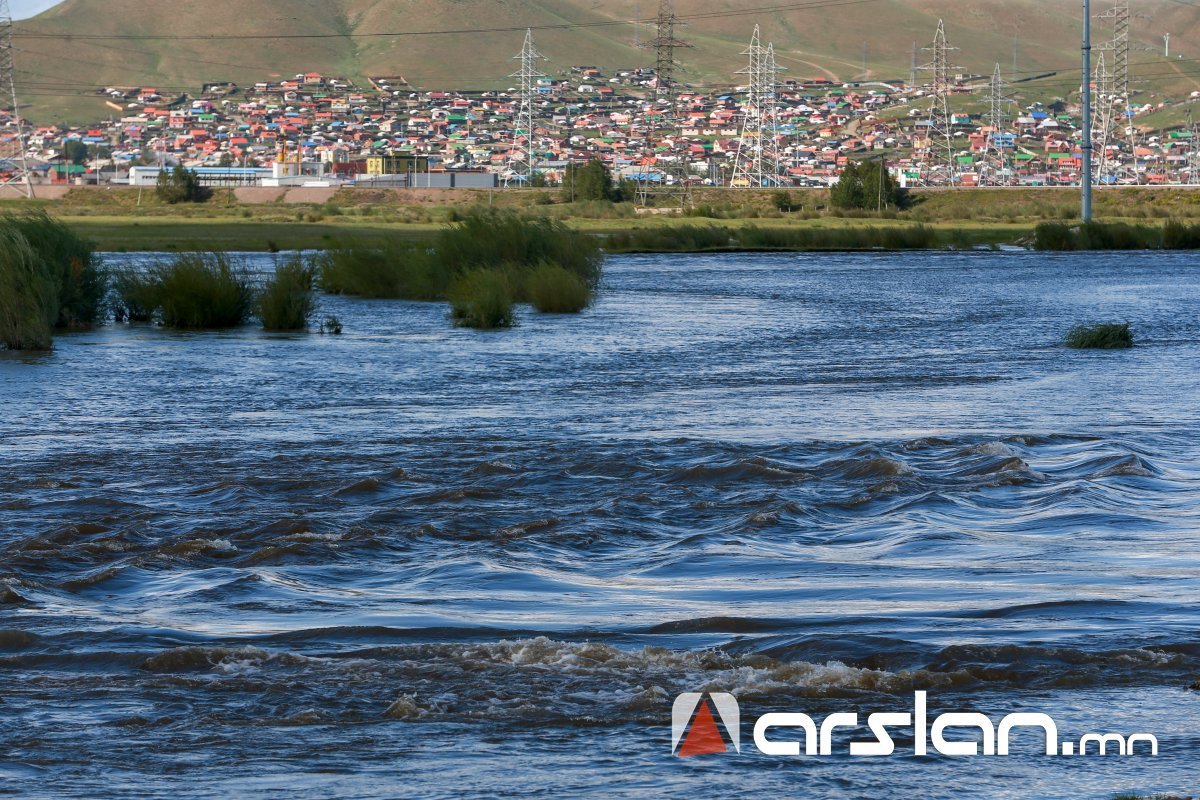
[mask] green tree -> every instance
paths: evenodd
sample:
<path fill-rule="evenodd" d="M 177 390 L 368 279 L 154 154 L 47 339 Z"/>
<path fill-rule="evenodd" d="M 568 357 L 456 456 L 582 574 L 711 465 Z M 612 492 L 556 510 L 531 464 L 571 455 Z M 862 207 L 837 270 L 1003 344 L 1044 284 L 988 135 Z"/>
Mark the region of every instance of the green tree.
<path fill-rule="evenodd" d="M 64 159 L 71 164 L 80 165 L 84 164 L 88 159 L 88 146 L 81 141 L 74 139 L 69 139 L 64 142 L 62 150 Z"/>
<path fill-rule="evenodd" d="M 878 211 L 898 207 L 902 198 L 901 192 L 882 162 L 873 160 L 861 163 L 851 162 L 843 172 L 831 191 L 831 202 L 836 208 Z"/>
<path fill-rule="evenodd" d="M 221 156 L 218 163 L 218 166 L 225 168 L 233 167 L 235 162 L 233 156 L 230 152 L 226 151 Z"/>
<path fill-rule="evenodd" d="M 208 199 L 210 193 L 207 188 L 202 186 L 196 173 L 185 168 L 181 165 L 176 165 L 173 170 L 162 170 L 159 174 L 156 187 L 156 194 L 163 201 L 169 204 L 176 204 L 186 202 L 202 202 Z"/>
<path fill-rule="evenodd" d="M 900 190 L 895 181 L 886 169 L 881 161 L 873 160 L 859 164 L 859 174 L 862 186 L 863 200 L 863 208 L 867 210 L 881 211 L 890 208 L 894 209 L 900 206 L 902 197 Z"/>
<path fill-rule="evenodd" d="M 569 164 L 565 170 L 562 185 L 562 196 L 568 202 L 599 201 L 606 200 L 616 202 L 622 200 L 622 192 L 615 186 L 609 168 L 600 159 L 593 159 L 585 165 Z"/>
<path fill-rule="evenodd" d="M 845 209 L 862 209 L 864 201 L 864 189 L 858 165 L 854 162 L 850 162 L 841 174 L 838 181 L 831 189 L 831 202 L 836 208 Z"/>

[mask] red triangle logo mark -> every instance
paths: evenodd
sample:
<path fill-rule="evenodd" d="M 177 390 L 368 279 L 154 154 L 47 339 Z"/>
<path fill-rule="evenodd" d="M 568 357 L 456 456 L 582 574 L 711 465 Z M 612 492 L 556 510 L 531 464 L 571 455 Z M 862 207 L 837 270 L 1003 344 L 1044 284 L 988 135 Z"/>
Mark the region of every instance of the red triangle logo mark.
<path fill-rule="evenodd" d="M 694 716 L 689 730 L 677 753 L 678 757 L 684 757 L 718 753 L 725 753 L 727 749 L 726 744 L 709 709 L 707 702 L 702 699 Z"/>

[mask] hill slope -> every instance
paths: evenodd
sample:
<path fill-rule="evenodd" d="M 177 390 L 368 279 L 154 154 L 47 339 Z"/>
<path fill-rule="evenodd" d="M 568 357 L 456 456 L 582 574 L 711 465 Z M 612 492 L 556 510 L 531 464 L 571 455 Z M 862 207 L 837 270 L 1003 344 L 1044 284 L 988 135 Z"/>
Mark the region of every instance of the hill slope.
<path fill-rule="evenodd" d="M 99 84 L 154 85 L 164 90 L 195 88 L 202 82 L 228 80 L 244 83 L 314 70 L 343 76 L 404 75 L 415 87 L 477 88 L 506 86 L 523 38 L 519 28 L 618 20 L 653 15 L 655 0 L 257 0 L 205 0 L 67 0 L 34 19 L 18 23 L 18 68 L 26 103 L 34 119 L 89 118 L 111 114 L 100 101 L 76 95 Z M 873 0 L 821 8 L 693 19 L 682 34 L 696 45 L 680 54 L 691 82 L 730 84 L 743 64 L 742 50 L 755 23 L 761 23 L 765 40 L 773 40 L 790 77 L 863 78 L 864 42 L 868 77 L 902 79 L 908 75 L 912 45 L 929 43 L 938 19 L 944 17 L 957 64 L 972 72 L 989 73 L 995 61 L 1012 69 L 1014 39 L 1019 37 L 1018 70 L 1025 75 L 1041 69 L 1075 70 L 1078 59 L 1078 4 L 1072 0 Z M 1159 0 L 1141 0 L 1136 10 L 1153 16 L 1135 21 L 1132 64 L 1150 80 L 1145 89 L 1168 89 L 1177 94 L 1200 88 L 1200 70 L 1194 62 L 1162 59 L 1162 32 L 1171 31 L 1174 43 L 1194 42 L 1200 32 L 1200 8 Z M 552 60 L 543 69 L 552 73 L 580 63 L 615 68 L 652 64 L 652 54 L 634 47 L 635 35 L 645 41 L 653 32 L 650 26 L 615 25 L 535 32 L 538 48 Z M 760 0 L 678 0 L 678 11 L 684 17 L 764 7 Z M 82 40 L 71 35 L 263 35 L 309 38 L 180 40 Z M 511 29 L 484 33 L 426 36 L 391 36 L 379 34 L 478 28 Z"/>

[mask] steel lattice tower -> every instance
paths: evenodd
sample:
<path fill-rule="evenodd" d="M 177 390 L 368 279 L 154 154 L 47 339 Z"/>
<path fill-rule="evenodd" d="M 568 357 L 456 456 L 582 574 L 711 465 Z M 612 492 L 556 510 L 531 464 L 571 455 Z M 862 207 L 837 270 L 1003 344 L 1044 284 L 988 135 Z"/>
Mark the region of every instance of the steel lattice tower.
<path fill-rule="evenodd" d="M 1119 135 L 1128 150 L 1128 155 L 1133 160 L 1128 170 L 1122 161 L 1120 168 L 1123 172 L 1130 172 L 1140 183 L 1140 176 L 1136 168 L 1136 135 L 1128 111 L 1132 108 L 1131 95 L 1131 81 L 1129 64 L 1130 38 L 1132 18 L 1129 0 L 1117 0 L 1109 10 L 1100 15 L 1101 19 L 1110 20 L 1112 27 L 1112 38 L 1099 48 L 1109 55 L 1108 59 L 1112 99 L 1112 104 L 1109 138 Z"/>
<path fill-rule="evenodd" d="M 673 133 L 677 143 L 681 135 L 681 123 L 678 106 L 679 102 L 676 74 L 679 66 L 676 57 L 676 49 L 691 48 L 692 44 L 678 37 L 676 29 L 685 25 L 675 12 L 673 0 L 660 0 L 655 26 L 655 37 L 641 46 L 655 51 L 655 95 L 660 100 L 667 100 L 664 128 Z M 690 205 L 691 200 L 689 178 L 685 159 L 676 159 L 664 174 L 662 190 L 669 196 L 673 196 L 681 206 Z M 650 187 L 643 181 L 639 187 L 639 199 L 644 204 L 649 202 Z M 668 177 L 675 179 L 676 187 L 672 188 L 665 184 Z"/>
<path fill-rule="evenodd" d="M 1094 172 L 1094 180 L 1098 183 L 1104 183 L 1109 169 L 1109 146 L 1111 142 L 1114 123 L 1115 101 L 1113 78 L 1107 67 L 1106 55 L 1103 51 L 1099 54 L 1094 71 L 1093 82 L 1096 100 L 1093 110 L 1092 135 L 1092 146 L 1091 155 L 1097 166 Z"/>
<path fill-rule="evenodd" d="M 513 59 L 522 62 L 519 71 L 508 76 L 519 80 L 520 103 L 513 132 L 514 148 L 520 152 L 520 158 L 512 168 L 516 175 L 525 179 L 527 185 L 535 174 L 536 158 L 534 138 L 534 106 L 537 79 L 547 76 L 538 69 L 538 62 L 546 59 L 535 47 L 531 29 L 527 29 L 522 52 Z M 520 147 L 520 141 L 524 135 L 524 148 Z"/>
<path fill-rule="evenodd" d="M 1188 176 L 1187 185 L 1200 185 L 1200 131 L 1189 109 L 1188 114 L 1188 129 L 1190 134 L 1187 166 Z"/>
<path fill-rule="evenodd" d="M 926 137 L 921 148 L 922 178 L 926 185 L 955 185 L 957 172 L 954 153 L 949 107 L 949 98 L 951 86 L 950 74 L 952 69 L 949 62 L 949 53 L 956 50 L 948 44 L 943 21 L 939 20 L 933 45 L 925 49 L 932 52 L 932 61 L 921 68 L 933 75 L 930 110 L 927 123 Z"/>
<path fill-rule="evenodd" d="M 741 54 L 749 56 L 749 66 L 735 74 L 748 76 L 749 80 L 742 132 L 736 156 L 734 174 L 729 185 L 738 187 L 759 188 L 779 185 L 780 157 L 778 143 L 778 67 L 772 43 L 764 47 L 761 42 L 760 27 L 756 25 L 749 47 Z"/>
<path fill-rule="evenodd" d="M 27 151 L 16 84 L 13 38 L 13 23 L 8 0 L 0 0 L 0 90 L 10 93 L 12 104 L 12 127 L 15 132 L 15 152 L 5 155 L 11 166 L 9 177 L 0 181 L 0 189 L 14 189 L 29 198 L 33 197 L 32 174 L 28 164 Z"/>
<path fill-rule="evenodd" d="M 1007 161 L 1003 139 L 1008 127 L 1008 112 L 1011 98 L 1005 94 L 1008 84 L 1002 76 L 1000 63 L 996 63 L 989 90 L 989 123 L 991 134 L 988 139 L 985 157 L 986 165 L 991 174 L 987 176 L 989 184 L 998 186 L 1007 184 L 1006 168 Z"/>

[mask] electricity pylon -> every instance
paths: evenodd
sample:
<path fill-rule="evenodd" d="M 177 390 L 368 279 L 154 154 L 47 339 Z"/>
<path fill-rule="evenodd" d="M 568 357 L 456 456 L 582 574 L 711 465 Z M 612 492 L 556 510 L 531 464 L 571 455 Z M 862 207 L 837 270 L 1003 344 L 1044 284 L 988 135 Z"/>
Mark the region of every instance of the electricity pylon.
<path fill-rule="evenodd" d="M 931 105 L 927 120 L 926 137 L 921 147 L 922 179 L 926 185 L 941 185 L 952 186 L 957 183 L 957 166 L 955 161 L 949 102 L 951 83 L 950 75 L 952 68 L 949 62 L 949 53 L 957 49 L 948 44 L 943 20 L 939 20 L 933 45 L 924 49 L 932 52 L 932 61 L 921 68 L 932 74 Z"/>
<path fill-rule="evenodd" d="M 672 134 L 673 149 L 677 149 L 682 135 L 682 122 L 679 115 L 679 96 L 676 77 L 678 66 L 675 50 L 692 47 L 691 43 L 677 37 L 676 29 L 684 24 L 675 12 L 673 0 L 660 0 L 655 26 L 655 39 L 645 42 L 642 47 L 655 50 L 655 94 L 665 115 L 663 127 Z M 691 202 L 690 175 L 687 166 L 687 155 L 676 155 L 666 170 L 662 170 L 662 183 L 655 189 L 663 198 L 673 200 L 682 207 L 690 206 Z M 649 204 L 652 187 L 644 179 L 639 182 L 638 197 L 643 205 Z"/>
<path fill-rule="evenodd" d="M 5 157 L 9 164 L 7 176 L 0 180 L 0 190 L 7 189 L 18 192 L 28 198 L 33 198 L 32 174 L 28 161 L 26 144 L 16 83 L 14 60 L 13 31 L 13 23 L 8 0 L 0 0 L 0 89 L 10 94 L 12 102 L 12 117 L 11 126 L 15 132 L 13 145 L 17 149 Z"/>
<path fill-rule="evenodd" d="M 758 188 L 777 186 L 780 182 L 780 158 L 778 136 L 779 105 L 778 100 L 778 67 L 772 43 L 764 47 L 761 42 L 760 28 L 756 24 L 749 48 L 741 53 L 749 57 L 749 66 L 736 74 L 749 76 L 749 80 L 742 132 L 736 156 L 734 173 L 730 185 L 735 187 Z"/>
<path fill-rule="evenodd" d="M 537 80 L 547 76 L 538 69 L 538 62 L 546 59 L 535 47 L 531 29 L 527 29 L 522 52 L 513 58 L 521 62 L 520 69 L 508 77 L 518 78 L 520 98 L 518 110 L 513 131 L 513 145 L 519 154 L 517 162 L 512 167 L 514 173 L 525 181 L 525 185 L 529 185 L 536 172 L 536 150 L 534 132 L 534 104 L 537 88 Z M 524 136 L 524 147 L 521 146 L 521 136 Z"/>
<path fill-rule="evenodd" d="M 1009 118 L 1008 114 L 1011 98 L 1005 92 L 1009 85 L 1002 77 L 1000 64 L 996 63 L 990 84 L 989 97 L 989 124 L 991 131 L 985 152 L 986 183 L 998 186 L 1008 184 L 1006 146 L 1009 136 L 1007 132 Z"/>

